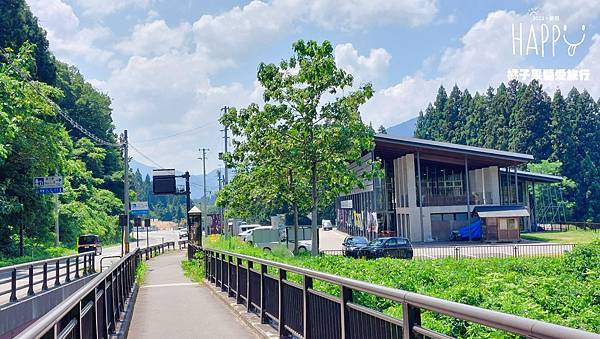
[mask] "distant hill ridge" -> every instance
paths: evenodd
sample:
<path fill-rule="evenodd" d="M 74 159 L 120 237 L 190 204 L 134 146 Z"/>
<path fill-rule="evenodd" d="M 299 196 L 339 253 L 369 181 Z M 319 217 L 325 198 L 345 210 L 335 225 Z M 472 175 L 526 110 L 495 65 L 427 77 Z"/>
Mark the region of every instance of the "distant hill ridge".
<path fill-rule="evenodd" d="M 416 129 L 416 125 L 418 117 L 416 117 L 409 120 L 403 122 L 399 124 L 386 128 L 387 133 L 390 135 L 404 137 L 413 137 Z"/>

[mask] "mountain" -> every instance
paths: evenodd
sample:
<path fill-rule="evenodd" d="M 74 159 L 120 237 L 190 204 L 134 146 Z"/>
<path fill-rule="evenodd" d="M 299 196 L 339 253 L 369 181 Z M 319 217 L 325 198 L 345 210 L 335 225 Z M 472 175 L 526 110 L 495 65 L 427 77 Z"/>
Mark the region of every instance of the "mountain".
<path fill-rule="evenodd" d="M 190 177 L 191 195 L 192 199 L 196 200 L 202 198 L 204 193 L 203 190 L 203 175 L 191 175 Z M 217 192 L 219 185 L 217 175 L 217 169 L 207 172 L 206 177 L 207 195 L 209 196 Z M 130 162 L 130 167 L 133 173 L 134 172 L 139 169 L 141 174 L 144 179 L 146 175 L 150 175 L 152 178 L 152 170 L 156 168 L 132 159 Z M 178 173 L 178 175 L 182 173 Z"/>
<path fill-rule="evenodd" d="M 390 127 L 386 129 L 388 134 L 393 136 L 406 137 L 413 137 L 416 129 L 416 125 L 418 117 L 416 117 L 396 125 Z"/>

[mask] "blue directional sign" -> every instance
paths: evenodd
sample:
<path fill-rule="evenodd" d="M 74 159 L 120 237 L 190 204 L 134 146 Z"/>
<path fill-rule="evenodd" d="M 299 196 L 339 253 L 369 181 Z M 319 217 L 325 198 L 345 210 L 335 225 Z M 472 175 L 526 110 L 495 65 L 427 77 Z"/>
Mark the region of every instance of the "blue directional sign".
<path fill-rule="evenodd" d="M 135 202 L 131 202 L 130 207 L 131 205 L 131 214 L 134 215 L 144 215 L 149 213 L 149 206 L 147 201 L 139 201 Z"/>
<path fill-rule="evenodd" d="M 33 180 L 33 185 L 36 190 L 41 194 L 54 194 L 63 193 L 63 178 L 60 176 L 51 176 L 47 177 L 35 177 Z"/>
<path fill-rule="evenodd" d="M 37 188 L 37 192 L 41 194 L 56 194 L 63 193 L 63 187 L 55 187 L 53 188 Z"/>

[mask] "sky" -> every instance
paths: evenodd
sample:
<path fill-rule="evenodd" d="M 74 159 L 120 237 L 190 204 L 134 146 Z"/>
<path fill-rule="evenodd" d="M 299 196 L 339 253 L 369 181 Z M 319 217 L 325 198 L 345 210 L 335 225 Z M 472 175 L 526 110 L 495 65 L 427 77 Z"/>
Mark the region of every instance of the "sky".
<path fill-rule="evenodd" d="M 558 87 L 565 93 L 574 86 L 581 90 L 586 89 L 596 98 L 600 97 L 600 2 L 592 0 L 460 1 L 412 0 L 283 0 L 246 2 L 222 0 L 26 0 L 46 31 L 51 51 L 61 60 L 77 66 L 88 81 L 111 97 L 116 133 L 128 129 L 134 159 L 149 165 L 202 174 L 201 148 L 208 148 L 206 171 L 222 166 L 217 157 L 223 149 L 222 127 L 218 122 L 222 106 L 243 107 L 253 102 L 262 103 L 262 91 L 255 78 L 259 62 L 277 62 L 291 56 L 291 44 L 298 39 L 329 40 L 335 46 L 336 64 L 355 75 L 356 84 L 371 82 L 376 90 L 374 97 L 360 109 L 363 120 L 376 126 L 392 126 L 417 116 L 433 100 L 440 85 L 450 89 L 454 84 L 473 93 L 515 78 L 528 82 L 533 78 L 539 78 L 548 92 L 553 93 Z"/>

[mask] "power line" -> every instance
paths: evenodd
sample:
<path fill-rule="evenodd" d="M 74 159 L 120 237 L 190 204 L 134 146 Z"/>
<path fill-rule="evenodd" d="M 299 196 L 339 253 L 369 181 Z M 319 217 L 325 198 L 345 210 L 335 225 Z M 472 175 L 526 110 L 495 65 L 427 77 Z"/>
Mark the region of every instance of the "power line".
<path fill-rule="evenodd" d="M 129 146 L 140 155 L 149 161 L 153 164 L 157 166 L 159 168 L 165 168 L 159 164 L 146 155 L 133 145 L 134 144 L 129 143 Z"/>
<path fill-rule="evenodd" d="M 30 75 L 24 72 L 19 68 L 14 66 L 12 62 L 8 56 L 8 54 L 4 48 L 0 47 L 0 52 L 7 61 L 7 66 L 17 73 L 33 88 L 34 92 L 42 98 L 49 104 L 54 108 L 55 108 L 59 115 L 69 122 L 72 126 L 88 137 L 93 141 L 99 144 L 107 146 L 120 148 L 122 144 L 106 141 L 102 139 L 86 129 L 73 119 L 66 113 L 62 110 L 60 106 L 52 100 L 47 97 L 43 94 L 41 92 L 37 85 L 33 80 Z"/>
<path fill-rule="evenodd" d="M 145 143 L 160 140 L 171 138 L 180 135 L 191 132 L 216 124 L 214 121 L 209 123 L 194 127 L 194 128 L 189 129 L 178 132 L 172 134 L 154 138 L 137 141 L 136 143 L 140 144 L 141 143 Z"/>

